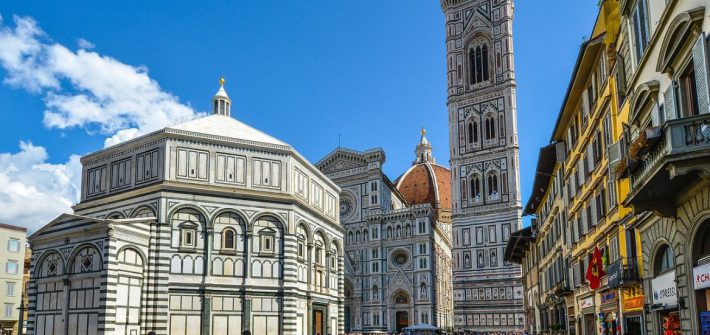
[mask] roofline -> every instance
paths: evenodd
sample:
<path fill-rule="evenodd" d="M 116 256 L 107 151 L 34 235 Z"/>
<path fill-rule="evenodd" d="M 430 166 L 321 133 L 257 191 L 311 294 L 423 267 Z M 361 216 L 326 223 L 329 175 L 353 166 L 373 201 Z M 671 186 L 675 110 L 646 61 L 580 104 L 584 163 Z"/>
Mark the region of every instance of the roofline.
<path fill-rule="evenodd" d="M 312 165 L 317 166 L 319 165 L 329 158 L 335 154 L 339 152 L 344 152 L 352 154 L 359 155 L 363 156 L 369 154 L 379 152 L 386 158 L 385 151 L 381 147 L 377 147 L 361 151 L 340 146 L 338 146 Z M 383 161 L 384 163 L 384 158 Z"/>
<path fill-rule="evenodd" d="M 587 48 L 591 45 L 595 45 L 603 40 L 604 34 L 600 34 L 600 35 L 596 37 L 583 42 L 580 48 L 571 76 L 567 89 L 565 93 L 563 101 L 550 138 L 550 142 L 555 141 L 555 135 L 558 131 L 561 122 L 573 88 L 576 81 L 579 70 L 583 60 L 586 53 Z"/>
<path fill-rule="evenodd" d="M 8 224 L 0 223 L 0 229 L 6 229 L 23 232 L 27 233 L 27 228 Z"/>
<path fill-rule="evenodd" d="M 523 215 L 534 215 L 541 202 L 535 204 L 532 202 L 539 197 L 541 199 L 550 187 L 545 187 L 544 191 L 539 191 L 538 183 L 544 183 L 544 186 L 549 186 L 549 180 L 556 164 L 556 148 L 558 142 L 554 142 L 544 147 L 540 148 L 536 168 L 536 172 L 530 196 L 523 211 Z M 549 164 L 551 161 L 555 162 L 554 164 Z M 551 150 L 555 154 L 550 154 Z"/>

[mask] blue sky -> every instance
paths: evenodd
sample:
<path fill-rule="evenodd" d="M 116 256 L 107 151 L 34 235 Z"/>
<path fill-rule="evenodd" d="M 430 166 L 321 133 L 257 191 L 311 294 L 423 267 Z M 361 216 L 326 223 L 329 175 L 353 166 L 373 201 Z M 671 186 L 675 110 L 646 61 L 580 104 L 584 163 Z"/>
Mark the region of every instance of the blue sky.
<path fill-rule="evenodd" d="M 437 1 L 412 0 L 304 1 L 213 1 L 209 2 L 163 1 L 123 1 L 119 2 L 6 0 L 0 4 L 0 126 L 0 205 L 11 210 L 0 211 L 0 222 L 38 227 L 76 201 L 78 157 L 105 145 L 168 124 L 187 115 L 208 110 L 220 74 L 224 74 L 233 104 L 233 116 L 293 145 L 313 163 L 338 146 L 338 133 L 343 146 L 361 150 L 382 146 L 388 155 L 385 170 L 393 180 L 411 164 L 420 128 L 425 126 L 439 162 L 448 165 L 444 28 L 444 19 Z M 581 42 L 591 31 L 597 10 L 597 0 L 572 1 L 564 0 L 532 1 L 516 1 L 514 46 L 518 86 L 518 122 L 521 150 L 521 180 L 524 203 L 530 193 L 539 146 L 547 144 Z"/>

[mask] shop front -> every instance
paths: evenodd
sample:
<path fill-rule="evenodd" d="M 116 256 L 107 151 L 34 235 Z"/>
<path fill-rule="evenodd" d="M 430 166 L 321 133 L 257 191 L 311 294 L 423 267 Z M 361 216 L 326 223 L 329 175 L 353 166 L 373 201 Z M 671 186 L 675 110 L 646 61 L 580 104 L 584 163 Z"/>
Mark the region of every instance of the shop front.
<path fill-rule="evenodd" d="M 694 298 L 695 302 L 694 306 L 698 322 L 699 334 L 704 335 L 710 335 L 710 220 L 705 220 L 699 227 L 698 231 L 695 235 L 692 252 L 693 270 L 693 282 Z"/>
<path fill-rule="evenodd" d="M 643 290 L 640 285 L 621 289 L 622 295 L 623 332 L 624 334 L 633 335 L 644 335 L 643 318 L 644 299 Z"/>
<path fill-rule="evenodd" d="M 587 296 L 589 297 L 579 298 L 579 307 L 581 318 L 578 323 L 580 327 L 579 328 L 581 335 L 597 335 L 596 328 L 597 330 L 597 316 L 595 312 L 594 296 Z"/>
<path fill-rule="evenodd" d="M 619 300 L 616 288 L 600 292 L 601 301 L 599 317 L 600 329 L 601 330 L 600 334 L 607 335 L 621 335 L 621 324 L 619 318 L 618 304 Z"/>
<path fill-rule="evenodd" d="M 708 308 L 710 305 L 710 261 L 709 263 L 693 268 L 694 285 L 696 302 L 696 308 L 699 318 L 700 335 L 710 335 L 710 312 Z"/>
<path fill-rule="evenodd" d="M 681 335 L 679 308 L 678 310 L 678 301 L 675 270 L 670 270 L 653 278 L 651 283 L 652 289 L 652 308 L 656 325 L 655 328 L 659 330 L 658 334 L 667 335 Z"/>

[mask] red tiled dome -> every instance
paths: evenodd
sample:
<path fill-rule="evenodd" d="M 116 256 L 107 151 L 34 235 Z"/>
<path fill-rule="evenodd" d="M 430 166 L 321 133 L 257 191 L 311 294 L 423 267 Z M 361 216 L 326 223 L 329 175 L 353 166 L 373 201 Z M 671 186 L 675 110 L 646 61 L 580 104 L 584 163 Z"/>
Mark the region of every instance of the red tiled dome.
<path fill-rule="evenodd" d="M 395 185 L 399 191 L 410 205 L 429 203 L 435 209 L 446 211 L 450 211 L 452 207 L 451 194 L 450 170 L 442 166 L 436 164 L 432 164 L 427 162 L 414 165 L 395 181 Z"/>

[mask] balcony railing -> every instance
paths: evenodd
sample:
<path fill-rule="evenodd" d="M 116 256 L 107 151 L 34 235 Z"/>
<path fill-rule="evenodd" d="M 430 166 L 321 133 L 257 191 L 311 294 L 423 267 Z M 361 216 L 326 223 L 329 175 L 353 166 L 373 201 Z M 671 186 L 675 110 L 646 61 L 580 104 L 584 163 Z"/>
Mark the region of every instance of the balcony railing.
<path fill-rule="evenodd" d="M 627 201 L 642 210 L 648 210 L 658 204 L 659 200 L 664 202 L 669 199 L 660 199 L 665 195 L 671 196 L 679 192 L 677 188 L 690 181 L 675 180 L 671 184 L 671 179 L 697 168 L 703 168 L 706 163 L 704 159 L 710 158 L 710 113 L 667 121 L 662 128 L 648 128 L 643 135 L 642 144 L 634 143 L 630 146 L 636 151 L 636 157 L 627 157 L 631 181 L 631 192 Z M 673 165 L 674 169 L 666 169 L 668 164 Z M 657 204 L 651 204 L 654 199 Z"/>
<path fill-rule="evenodd" d="M 641 278 L 639 273 L 638 260 L 632 257 L 624 257 L 610 264 L 607 268 L 607 276 L 609 288 L 613 288 L 635 284 L 640 282 Z"/>

